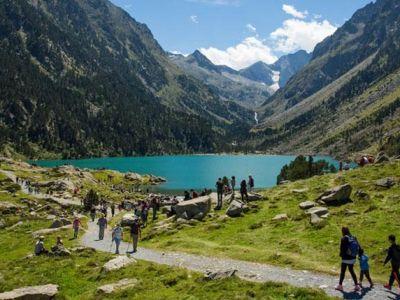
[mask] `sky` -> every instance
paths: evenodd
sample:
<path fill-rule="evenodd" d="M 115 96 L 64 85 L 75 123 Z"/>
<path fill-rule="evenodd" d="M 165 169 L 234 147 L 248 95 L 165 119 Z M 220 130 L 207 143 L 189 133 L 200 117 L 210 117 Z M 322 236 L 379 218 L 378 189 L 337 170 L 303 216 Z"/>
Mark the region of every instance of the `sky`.
<path fill-rule="evenodd" d="M 268 64 L 273 63 L 282 55 L 295 52 L 301 49 L 311 52 L 316 44 L 331 34 L 347 20 L 351 17 L 356 10 L 365 6 L 373 0 L 110 0 L 115 4 L 127 11 L 130 15 L 138 21 L 147 24 L 157 40 L 165 50 L 186 55 L 191 53 L 198 49 L 216 64 L 229 66 L 235 69 L 241 69 L 259 61 L 263 61 Z"/>

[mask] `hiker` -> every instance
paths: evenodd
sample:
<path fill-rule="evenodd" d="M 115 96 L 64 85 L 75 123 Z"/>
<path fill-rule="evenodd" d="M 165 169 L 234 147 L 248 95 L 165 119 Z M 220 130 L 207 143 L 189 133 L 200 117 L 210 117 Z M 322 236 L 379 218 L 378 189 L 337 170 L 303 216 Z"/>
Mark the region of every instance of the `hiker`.
<path fill-rule="evenodd" d="M 391 290 L 395 280 L 396 280 L 400 287 L 399 273 L 400 263 L 400 246 L 396 244 L 396 237 L 393 235 L 389 235 L 388 240 L 391 245 L 388 249 L 387 252 L 387 256 L 384 262 L 385 266 L 390 260 L 391 264 L 391 272 L 388 284 L 384 285 L 385 289 Z"/>
<path fill-rule="evenodd" d="M 48 254 L 49 252 L 44 246 L 44 236 L 40 236 L 37 242 L 36 241 L 34 252 L 36 256 L 42 255 L 44 254 Z"/>
<path fill-rule="evenodd" d="M 372 280 L 370 276 L 369 267 L 369 262 L 368 264 L 369 257 L 365 254 L 363 249 L 360 249 L 359 252 L 360 271 L 360 275 L 359 282 L 360 287 L 362 287 L 362 283 L 364 276 L 366 277 L 370 284 L 370 288 L 372 289 L 373 288 L 373 284 Z"/>
<path fill-rule="evenodd" d="M 217 190 L 217 207 L 216 205 L 215 210 L 220 210 L 222 207 L 222 200 L 223 196 L 224 186 L 223 182 L 221 178 L 218 178 L 218 180 L 215 185 Z"/>
<path fill-rule="evenodd" d="M 104 234 L 105 230 L 107 227 L 107 220 L 104 214 L 98 219 L 97 225 L 99 226 L 99 240 L 103 240 L 104 238 Z"/>
<path fill-rule="evenodd" d="M 233 195 L 235 192 L 236 180 L 235 176 L 232 176 L 230 182 L 231 187 Z"/>
<path fill-rule="evenodd" d="M 147 225 L 148 213 L 148 206 L 146 202 L 144 200 L 142 203 L 141 213 L 142 225 L 144 227 L 148 226 Z"/>
<path fill-rule="evenodd" d="M 241 198 L 242 202 L 246 201 L 247 203 L 248 199 L 247 186 L 246 180 L 242 180 L 240 186 L 240 190 Z M 244 200 L 244 195 L 246 198 L 246 200 Z"/>
<path fill-rule="evenodd" d="M 192 196 L 192 199 L 194 199 L 198 197 L 198 193 L 194 190 L 192 188 L 191 192 Z"/>
<path fill-rule="evenodd" d="M 152 213 L 152 220 L 154 221 L 158 219 L 157 214 L 158 211 L 160 207 L 160 202 L 158 198 L 157 197 L 153 197 L 151 201 Z"/>
<path fill-rule="evenodd" d="M 120 223 L 119 223 L 113 228 L 112 233 L 112 241 L 115 242 L 116 248 L 115 254 L 119 254 L 119 247 L 121 242 L 123 238 L 123 230 Z"/>
<path fill-rule="evenodd" d="M 184 191 L 184 201 L 192 200 L 191 199 L 191 197 L 189 192 L 188 191 Z"/>
<path fill-rule="evenodd" d="M 56 242 L 56 246 L 63 246 L 64 245 L 62 240 L 61 237 L 62 236 L 57 236 Z"/>
<path fill-rule="evenodd" d="M 113 218 L 115 214 L 115 205 L 116 204 L 112 203 L 110 209 L 111 207 L 111 212 Z"/>
<path fill-rule="evenodd" d="M 93 223 L 95 220 L 96 214 L 96 210 L 95 206 L 92 206 L 92 207 L 90 211 L 90 216 Z"/>
<path fill-rule="evenodd" d="M 137 249 L 138 241 L 141 236 L 141 231 L 139 219 L 135 216 L 134 221 L 130 227 L 130 232 L 132 240 L 133 246 L 133 253 L 137 252 Z"/>
<path fill-rule="evenodd" d="M 354 271 L 354 265 L 356 261 L 357 256 L 359 253 L 360 247 L 356 237 L 352 236 L 348 227 L 342 227 L 342 236 L 340 246 L 340 256 L 342 259 L 340 276 L 339 283 L 335 289 L 339 291 L 343 291 L 343 283 L 345 276 L 346 269 L 348 268 L 354 282 L 355 287 L 353 291 L 359 291 L 360 287 L 358 284 L 357 277 Z"/>
<path fill-rule="evenodd" d="M 79 231 L 80 226 L 82 225 L 81 222 L 78 217 L 75 217 L 73 222 L 74 238 L 75 239 L 77 239 Z"/>
<path fill-rule="evenodd" d="M 248 183 L 250 192 L 253 192 L 254 186 L 254 179 L 251 174 L 250 176 L 249 174 L 249 179 Z"/>

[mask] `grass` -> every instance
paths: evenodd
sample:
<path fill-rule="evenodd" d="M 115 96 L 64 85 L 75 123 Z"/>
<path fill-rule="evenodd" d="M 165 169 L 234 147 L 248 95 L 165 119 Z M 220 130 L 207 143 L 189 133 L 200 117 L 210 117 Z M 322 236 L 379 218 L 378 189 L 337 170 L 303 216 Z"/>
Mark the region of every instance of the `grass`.
<path fill-rule="evenodd" d="M 384 283 L 389 272 L 388 268 L 382 265 L 388 245 L 386 240 L 388 235 L 399 232 L 400 226 L 398 219 L 400 211 L 400 188 L 398 184 L 390 189 L 377 188 L 374 184 L 375 180 L 391 176 L 400 177 L 400 162 L 390 164 L 368 167 L 347 172 L 340 175 L 335 174 L 316 177 L 267 190 L 263 192 L 266 200 L 258 202 L 259 209 L 240 218 L 234 219 L 229 219 L 224 222 L 218 221 L 219 214 L 195 226 L 185 226 L 172 235 L 162 234 L 141 242 L 143 246 L 159 249 L 188 252 L 198 254 L 218 256 L 277 265 L 299 269 L 305 269 L 334 274 L 338 274 L 340 261 L 339 254 L 340 228 L 346 224 L 357 237 L 370 258 L 372 277 Z M 297 207 L 301 201 L 313 200 L 326 189 L 344 183 L 350 183 L 353 187 L 352 202 L 342 206 L 329 208 L 331 214 L 325 227 L 318 229 L 310 225 L 308 217 Z M 281 213 L 288 213 L 290 220 L 285 222 L 277 223 L 270 221 L 274 216 Z M 355 196 L 356 190 L 363 190 L 369 194 L 371 200 L 362 200 Z M 295 193 L 291 190 L 304 188 L 309 190 L 304 193 Z M 151 226 L 143 232 L 145 238 L 151 231 Z M 347 210 L 356 211 L 356 215 L 348 215 Z M 212 223 L 219 223 L 220 227 L 216 229 Z"/>

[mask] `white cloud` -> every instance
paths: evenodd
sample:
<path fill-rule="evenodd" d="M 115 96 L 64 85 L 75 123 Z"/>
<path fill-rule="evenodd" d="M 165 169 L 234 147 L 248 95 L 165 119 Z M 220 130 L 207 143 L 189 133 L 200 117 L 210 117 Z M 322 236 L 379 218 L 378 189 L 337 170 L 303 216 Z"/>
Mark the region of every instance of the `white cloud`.
<path fill-rule="evenodd" d="M 199 23 L 198 16 L 197 15 L 194 15 L 190 16 L 190 19 L 193 23 L 198 24 Z"/>
<path fill-rule="evenodd" d="M 286 53 L 293 52 L 300 49 L 303 49 L 309 52 L 313 51 L 316 44 L 320 42 L 326 37 L 333 34 L 338 29 L 326 20 L 320 22 L 316 20 L 313 20 L 309 22 L 297 19 L 289 19 L 284 21 L 283 25 L 270 34 L 271 37 L 275 43 L 274 50 Z"/>
<path fill-rule="evenodd" d="M 283 4 L 282 8 L 284 12 L 290 15 L 291 15 L 296 18 L 305 19 L 308 14 L 308 12 L 306 11 L 302 12 L 297 10 L 294 6 L 286 4 Z"/>
<path fill-rule="evenodd" d="M 213 47 L 207 48 L 201 48 L 200 51 L 211 60 L 214 64 L 219 65 L 226 65 L 234 69 L 239 70 L 259 61 L 262 61 L 268 64 L 270 64 L 276 61 L 277 57 L 272 54 L 271 48 L 267 46 L 264 42 L 256 37 L 248 37 L 239 44 L 235 46 L 227 48 L 226 50 L 221 50 Z"/>
<path fill-rule="evenodd" d="M 246 25 L 246 28 L 251 32 L 256 33 L 257 32 L 257 28 L 253 25 L 249 23 L 249 24 Z"/>

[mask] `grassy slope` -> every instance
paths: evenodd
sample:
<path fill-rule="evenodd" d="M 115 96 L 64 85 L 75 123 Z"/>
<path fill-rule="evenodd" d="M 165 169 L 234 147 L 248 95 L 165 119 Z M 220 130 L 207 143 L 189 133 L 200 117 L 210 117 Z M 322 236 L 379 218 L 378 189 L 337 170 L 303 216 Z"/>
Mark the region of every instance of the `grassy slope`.
<path fill-rule="evenodd" d="M 32 232 L 49 227 L 52 221 L 46 220 L 37 216 L 26 216 L 21 219 L 17 216 L 9 215 L 0 216 L 8 226 L 22 220 L 23 224 L 11 230 L 0 229 L 0 292 L 6 291 L 23 286 L 53 283 L 60 286 L 59 299 L 246 299 L 250 298 L 265 299 L 329 299 L 323 293 L 318 291 L 294 288 L 284 285 L 269 283 L 262 284 L 243 281 L 236 278 L 218 281 L 205 282 L 201 274 L 189 272 L 181 269 L 157 265 L 145 262 L 139 262 L 133 266 L 120 271 L 107 274 L 101 273 L 101 266 L 114 256 L 110 254 L 102 253 L 86 253 L 76 254 L 67 258 L 55 258 L 41 257 L 25 258 L 28 254 L 32 253 L 35 241 L 32 236 Z M 96 291 L 99 286 L 117 281 L 124 278 L 135 278 L 139 280 L 139 285 L 134 288 L 105 297 L 97 295 Z M 0 173 L 0 201 L 4 201 L 21 204 L 21 199 L 30 197 L 20 192 L 13 194 L 4 190 L 8 183 L 5 177 Z M 26 169 L 2 163 L 1 168 L 16 171 L 20 174 L 41 180 L 55 176 L 52 172 L 30 172 Z M 45 246 L 50 247 L 55 241 L 56 235 L 60 235 L 68 248 L 77 245 L 76 241 L 69 239 L 73 233 L 68 230 L 46 236 Z M 99 186 L 102 192 L 106 192 L 110 187 L 105 182 Z M 123 196 L 116 192 L 107 191 L 118 200 Z M 95 178 L 102 180 L 105 175 L 101 173 L 94 173 Z M 120 177 L 114 176 L 115 183 L 122 183 Z"/>
<path fill-rule="evenodd" d="M 340 228 L 347 224 L 357 237 L 371 259 L 372 276 L 381 281 L 385 281 L 388 270 L 382 266 L 382 261 L 385 257 L 385 251 L 387 247 L 386 238 L 389 233 L 398 233 L 400 226 L 398 219 L 400 208 L 400 189 L 399 185 L 387 190 L 375 187 L 374 181 L 381 178 L 391 176 L 400 176 L 400 162 L 388 165 L 372 166 L 347 172 L 340 176 L 336 174 L 317 177 L 264 191 L 267 200 L 258 202 L 259 208 L 258 212 L 246 214 L 245 217 L 219 222 L 218 218 L 208 219 L 206 223 L 189 228 L 185 227 L 172 236 L 166 235 L 157 236 L 143 243 L 147 247 L 184 251 L 200 254 L 226 256 L 239 259 L 331 273 L 337 274 L 339 265 L 338 246 L 340 235 Z M 298 207 L 299 202 L 315 199 L 324 189 L 347 182 L 353 186 L 352 203 L 343 206 L 330 208 L 330 215 L 327 226 L 321 229 L 316 229 L 311 226 L 308 219 Z M 275 223 L 270 220 L 279 213 L 288 213 L 290 220 L 282 223 Z M 365 191 L 371 196 L 371 200 L 360 200 L 354 194 L 359 189 Z M 292 189 L 309 188 L 306 193 L 293 193 Z M 353 210 L 359 214 L 350 216 L 346 214 L 346 209 Z M 211 223 L 220 223 L 221 227 L 217 229 L 212 229 Z"/>

